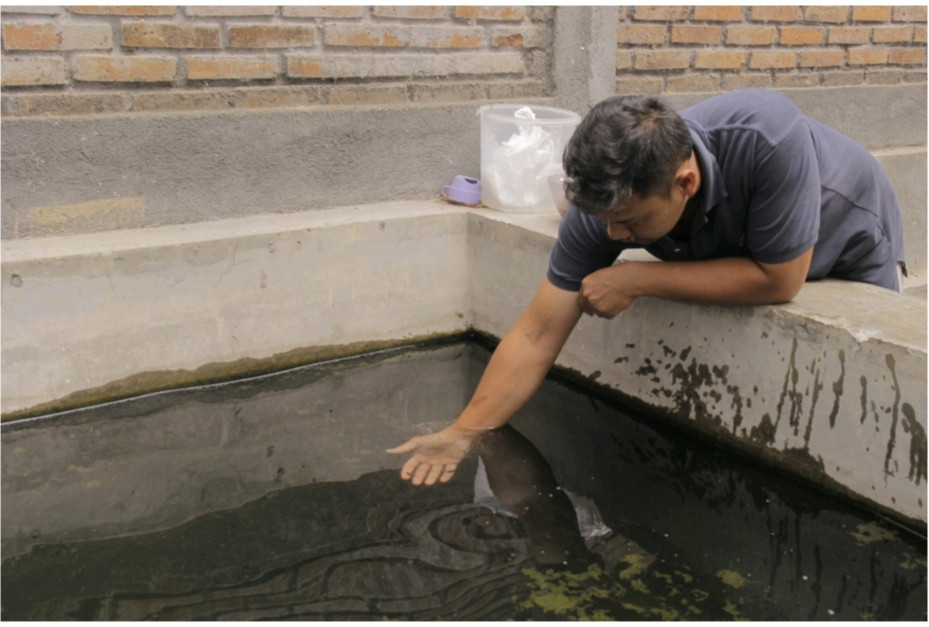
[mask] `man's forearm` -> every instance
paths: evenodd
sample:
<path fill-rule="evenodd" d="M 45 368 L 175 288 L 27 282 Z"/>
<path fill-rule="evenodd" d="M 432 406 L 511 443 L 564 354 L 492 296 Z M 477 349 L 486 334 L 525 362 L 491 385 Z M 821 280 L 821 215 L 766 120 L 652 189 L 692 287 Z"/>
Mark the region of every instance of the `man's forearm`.
<path fill-rule="evenodd" d="M 686 302 L 737 305 L 775 304 L 788 301 L 794 297 L 805 281 L 814 250 L 811 248 L 794 259 L 780 264 L 767 264 L 748 258 L 731 258 L 686 262 L 626 262 L 599 270 L 584 278 L 578 297 L 578 303 L 582 311 L 588 314 L 611 318 L 625 309 L 638 297 L 647 296 Z"/>
<path fill-rule="evenodd" d="M 631 276 L 635 296 L 650 296 L 685 302 L 742 305 L 770 304 L 790 300 L 794 292 L 772 279 L 758 263 L 748 258 L 727 258 L 714 260 L 687 262 L 638 262 Z"/>
<path fill-rule="evenodd" d="M 503 425 L 524 405 L 540 386 L 581 315 L 574 292 L 561 291 L 545 279 L 526 311 L 503 338 L 492 356 L 472 398 L 455 423 L 465 429 L 492 429 Z"/>
<path fill-rule="evenodd" d="M 470 401 L 456 421 L 456 425 L 467 430 L 487 430 L 502 426 L 526 403 L 540 386 L 557 356 L 557 349 L 534 343 L 515 326 L 503 339 L 494 352 Z"/>

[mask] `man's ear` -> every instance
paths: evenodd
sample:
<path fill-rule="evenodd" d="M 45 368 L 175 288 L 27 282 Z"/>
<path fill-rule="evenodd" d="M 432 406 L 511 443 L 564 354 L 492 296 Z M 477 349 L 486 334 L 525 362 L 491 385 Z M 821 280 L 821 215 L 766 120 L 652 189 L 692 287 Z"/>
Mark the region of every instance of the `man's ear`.
<path fill-rule="evenodd" d="M 697 167 L 696 160 L 693 156 L 680 166 L 675 176 L 675 184 L 679 186 L 684 194 L 689 198 L 691 198 L 696 195 L 699 189 L 700 179 L 699 173 L 696 169 Z"/>

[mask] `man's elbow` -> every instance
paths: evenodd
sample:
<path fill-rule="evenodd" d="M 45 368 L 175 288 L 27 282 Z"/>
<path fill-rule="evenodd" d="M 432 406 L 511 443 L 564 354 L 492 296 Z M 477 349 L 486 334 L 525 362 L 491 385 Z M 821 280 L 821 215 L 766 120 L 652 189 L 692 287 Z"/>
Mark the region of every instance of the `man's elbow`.
<path fill-rule="evenodd" d="M 769 304 L 783 304 L 792 301 L 797 295 L 804 284 L 804 280 L 776 281 L 770 282 L 766 291 L 766 299 Z"/>

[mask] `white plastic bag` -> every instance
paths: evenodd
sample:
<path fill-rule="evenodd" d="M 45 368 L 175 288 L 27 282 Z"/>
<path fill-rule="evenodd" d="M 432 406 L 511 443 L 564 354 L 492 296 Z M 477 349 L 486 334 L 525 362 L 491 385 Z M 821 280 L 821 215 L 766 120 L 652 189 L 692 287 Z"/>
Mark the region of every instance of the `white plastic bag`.
<path fill-rule="evenodd" d="M 514 117 L 527 123 L 517 123 L 517 131 L 506 141 L 495 148 L 483 175 L 485 185 L 489 185 L 503 205 L 528 207 L 537 205 L 550 199 L 547 177 L 561 172 L 561 155 L 557 153 L 554 140 L 549 132 L 539 125 L 530 123 L 536 116 L 529 106 L 524 106 L 513 113 Z"/>

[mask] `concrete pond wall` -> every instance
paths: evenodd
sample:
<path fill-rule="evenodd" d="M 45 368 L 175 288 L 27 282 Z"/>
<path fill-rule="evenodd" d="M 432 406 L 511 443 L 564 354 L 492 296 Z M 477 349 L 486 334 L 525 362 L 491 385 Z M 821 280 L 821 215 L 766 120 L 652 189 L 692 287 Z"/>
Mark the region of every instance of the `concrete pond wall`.
<path fill-rule="evenodd" d="M 318 360 L 476 331 L 499 338 L 514 322 L 542 278 L 558 223 L 557 214 L 515 214 L 451 207 L 432 198 L 454 175 L 479 172 L 479 101 L 454 100 L 395 105 L 311 106 L 55 115 L 6 115 L 2 119 L 2 371 L 0 396 L 5 421 L 158 390 L 273 371 Z M 557 365 L 664 419 L 908 521 L 926 522 L 926 91 L 925 82 L 782 89 L 807 113 L 851 136 L 871 151 L 888 171 L 904 212 L 908 294 L 834 281 L 806 285 L 794 301 L 783 306 L 748 308 L 700 307 L 643 299 L 614 321 L 582 320 Z M 594 100 L 615 91 L 614 77 L 590 78 L 566 99 L 573 58 L 559 73 L 558 91 L 532 102 L 583 110 Z M 665 93 L 670 105 L 683 108 L 713 94 Z M 561 38 L 562 60 L 578 51 Z M 591 49 L 581 64 L 606 57 Z"/>
<path fill-rule="evenodd" d="M 143 392 L 279 369 L 323 358 L 475 331 L 499 338 L 515 320 L 542 279 L 559 220 L 557 213 L 521 214 L 459 208 L 435 200 L 387 202 L 289 214 L 3 242 L 2 394 L 4 419 L 19 418 Z M 789 305 L 757 307 L 705 307 L 642 298 L 613 321 L 583 318 L 559 359 L 558 366 L 590 383 L 607 388 L 641 409 L 758 458 L 777 472 L 797 475 L 914 524 L 926 522 L 926 299 L 839 280 L 807 284 Z"/>

